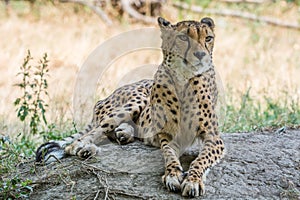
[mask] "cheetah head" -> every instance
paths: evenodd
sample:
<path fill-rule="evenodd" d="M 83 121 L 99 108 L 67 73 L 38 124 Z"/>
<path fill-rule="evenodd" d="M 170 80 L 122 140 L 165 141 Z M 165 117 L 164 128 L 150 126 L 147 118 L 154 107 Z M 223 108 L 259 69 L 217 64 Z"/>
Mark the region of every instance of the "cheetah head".
<path fill-rule="evenodd" d="M 199 21 L 181 21 L 176 24 L 172 24 L 168 21 L 161 17 L 158 18 L 158 23 L 161 30 L 162 45 L 162 49 L 164 57 L 164 61 L 171 67 L 182 68 L 180 69 L 175 69 L 178 71 L 187 74 L 187 76 L 193 76 L 205 71 L 212 66 L 212 54 L 215 36 L 214 31 L 214 21 L 210 18 L 204 18 Z"/>

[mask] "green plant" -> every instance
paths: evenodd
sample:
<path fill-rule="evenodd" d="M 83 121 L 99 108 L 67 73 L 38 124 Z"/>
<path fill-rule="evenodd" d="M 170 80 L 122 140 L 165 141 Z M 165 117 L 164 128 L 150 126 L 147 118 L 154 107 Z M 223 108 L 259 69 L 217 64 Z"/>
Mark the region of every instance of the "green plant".
<path fill-rule="evenodd" d="M 66 137 L 76 133 L 78 132 L 76 128 L 76 125 L 73 121 L 72 123 L 72 127 L 65 127 L 62 129 L 57 127 L 55 123 L 48 125 L 48 126 L 47 130 L 45 132 L 41 132 L 44 141 L 55 140 L 59 140 Z"/>
<path fill-rule="evenodd" d="M 29 195 L 33 190 L 31 186 L 32 181 L 30 180 L 23 180 L 18 176 L 20 175 L 15 175 L 14 177 L 5 181 L 0 181 L 0 198 L 7 199 L 29 198 Z"/>
<path fill-rule="evenodd" d="M 45 100 L 48 95 L 47 91 L 48 85 L 47 81 L 48 71 L 49 73 L 47 56 L 46 52 L 43 57 L 39 62 L 39 64 L 33 67 L 29 64 L 32 59 L 29 49 L 21 67 L 20 68 L 21 71 L 17 75 L 22 77 L 22 82 L 15 84 L 22 90 L 22 96 L 18 98 L 14 101 L 14 104 L 17 108 L 17 116 L 24 124 L 24 132 L 26 132 L 27 117 L 30 118 L 29 123 L 30 133 L 35 134 L 39 133 L 39 128 L 42 121 L 47 126 L 47 122 L 45 114 L 46 112 L 46 108 L 48 105 Z"/>
<path fill-rule="evenodd" d="M 32 191 L 31 185 L 32 181 L 28 179 L 24 180 L 21 178 L 19 173 L 17 169 L 18 164 L 22 163 L 30 158 L 34 153 L 36 147 L 36 143 L 32 140 L 28 139 L 28 137 L 19 135 L 18 137 L 21 137 L 18 142 L 11 141 L 9 137 L 0 135 L 0 175 L 1 173 L 0 180 L 0 199 L 12 199 L 27 198 Z"/>
<path fill-rule="evenodd" d="M 224 123 L 222 123 L 221 130 L 223 132 L 246 132 L 265 129 L 272 128 L 289 127 L 293 128 L 299 126 L 300 122 L 300 103 L 299 99 L 292 98 L 288 93 L 284 92 L 281 93 L 280 97 L 275 99 L 267 96 L 261 95 L 264 98 L 255 98 L 251 93 L 251 87 L 246 92 L 241 94 L 240 99 L 233 99 L 232 96 L 227 97 L 225 116 Z"/>
<path fill-rule="evenodd" d="M 34 141 L 23 135 L 22 137 L 21 135 L 20 141 L 16 142 L 11 141 L 9 137 L 5 136 L 0 136 L 0 174 L 2 174 L 14 171 L 15 167 L 16 167 L 16 163 L 20 163 L 29 158 L 33 155 L 36 147 L 36 143 Z"/>

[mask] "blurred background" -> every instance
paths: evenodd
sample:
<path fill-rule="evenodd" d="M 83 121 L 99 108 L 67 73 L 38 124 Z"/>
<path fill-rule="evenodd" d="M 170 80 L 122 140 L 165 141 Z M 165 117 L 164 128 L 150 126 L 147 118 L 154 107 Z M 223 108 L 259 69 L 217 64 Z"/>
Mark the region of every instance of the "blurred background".
<path fill-rule="evenodd" d="M 170 21 L 175 23 L 181 20 L 198 20 L 206 16 L 213 18 L 216 24 L 216 38 L 213 58 L 224 89 L 222 106 L 225 110 L 222 115 L 223 122 L 221 128 L 222 132 L 232 132 L 251 131 L 275 129 L 288 127 L 295 128 L 299 127 L 300 119 L 300 0 L 190 0 L 184 1 L 172 0 L 28 0 L 1 0 L 0 5 L 0 102 L 0 135 L 16 136 L 22 133 L 30 133 L 30 129 L 24 128 L 29 121 L 21 121 L 17 116 L 18 106 L 14 106 L 14 101 L 23 94 L 21 88 L 15 85 L 22 81 L 22 77 L 18 74 L 29 49 L 33 58 L 32 65 L 37 64 L 44 54 L 48 55 L 47 95 L 41 97 L 46 104 L 45 109 L 47 124 L 40 122 L 38 133 L 47 133 L 44 139 L 49 139 L 51 134 L 69 134 L 83 127 L 73 123 L 72 99 L 77 75 L 83 63 L 94 49 L 109 38 L 127 31 L 147 27 L 157 27 L 156 22 L 157 16 L 162 16 Z M 104 98 L 116 88 L 120 79 L 133 69 L 144 64 L 158 64 L 162 61 L 160 51 L 146 50 L 127 55 L 114 62 L 104 74 L 98 84 L 98 91 L 94 99 Z M 149 73 L 141 74 L 141 78 Z"/>

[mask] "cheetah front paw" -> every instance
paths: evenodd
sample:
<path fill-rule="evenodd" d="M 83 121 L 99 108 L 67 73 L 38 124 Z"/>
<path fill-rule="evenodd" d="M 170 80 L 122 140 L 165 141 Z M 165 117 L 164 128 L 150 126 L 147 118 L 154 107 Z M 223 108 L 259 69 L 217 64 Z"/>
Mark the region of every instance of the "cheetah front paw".
<path fill-rule="evenodd" d="M 97 153 L 97 146 L 93 144 L 90 144 L 83 147 L 83 148 L 79 150 L 78 148 L 77 156 L 80 158 L 85 159 L 92 157 L 94 157 Z"/>
<path fill-rule="evenodd" d="M 188 177 L 182 182 L 181 186 L 182 196 L 195 197 L 196 197 L 200 195 L 204 195 L 205 191 L 205 187 L 202 180 L 197 178 L 192 177 Z"/>
<path fill-rule="evenodd" d="M 162 176 L 162 181 L 165 186 L 166 186 L 169 191 L 174 192 L 180 192 L 181 190 L 181 183 L 185 175 L 181 166 L 173 166 L 172 169 L 166 169 L 165 174 L 166 175 Z"/>
<path fill-rule="evenodd" d="M 121 123 L 115 130 L 116 140 L 118 143 L 119 144 L 124 145 L 122 144 L 127 144 L 134 141 L 134 127 L 131 125 L 127 123 Z"/>
<path fill-rule="evenodd" d="M 98 152 L 99 151 L 97 146 L 94 144 L 89 143 L 85 144 L 82 143 L 82 142 L 76 141 L 78 142 L 75 142 L 65 148 L 65 152 L 70 155 L 75 155 L 79 157 L 79 158 L 86 159 L 90 157 L 91 157 L 95 156 Z"/>

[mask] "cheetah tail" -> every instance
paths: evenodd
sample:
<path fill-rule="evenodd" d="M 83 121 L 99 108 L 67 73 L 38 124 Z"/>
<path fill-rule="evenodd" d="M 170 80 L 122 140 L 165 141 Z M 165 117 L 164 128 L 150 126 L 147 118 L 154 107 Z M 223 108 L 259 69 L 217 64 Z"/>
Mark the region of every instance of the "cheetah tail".
<path fill-rule="evenodd" d="M 66 146 L 70 144 L 75 140 L 81 137 L 85 134 L 92 130 L 92 126 L 88 125 L 86 129 L 84 131 L 76 133 L 63 139 L 59 141 L 50 141 L 45 143 L 38 147 L 38 148 L 36 152 L 36 157 L 35 159 L 36 163 L 41 164 L 48 164 L 55 161 L 58 161 L 63 158 L 67 156 L 67 155 L 64 150 Z"/>

